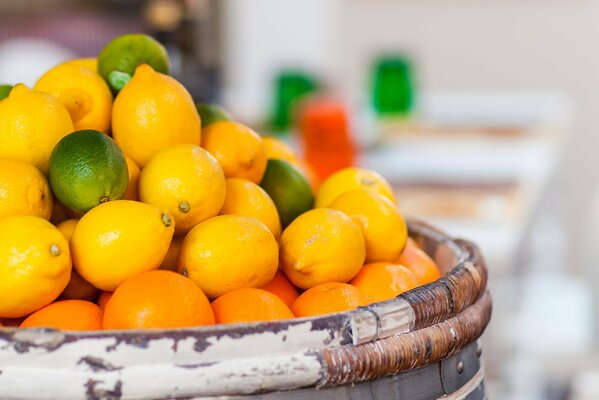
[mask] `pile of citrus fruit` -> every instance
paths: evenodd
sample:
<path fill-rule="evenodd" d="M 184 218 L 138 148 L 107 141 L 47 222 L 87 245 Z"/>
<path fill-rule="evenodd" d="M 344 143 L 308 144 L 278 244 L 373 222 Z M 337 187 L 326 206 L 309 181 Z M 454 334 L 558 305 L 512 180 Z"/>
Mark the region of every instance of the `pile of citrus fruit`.
<path fill-rule="evenodd" d="M 96 59 L 77 59 L 58 65 L 42 75 L 32 89 L 24 85 L 2 86 L 0 105 L 0 323 L 6 326 L 43 327 L 71 330 L 177 328 L 224 323 L 278 320 L 340 312 L 392 298 L 405 291 L 439 278 L 437 265 L 408 237 L 406 225 L 389 184 L 376 172 L 355 168 L 342 169 L 319 184 L 308 167 L 282 140 L 261 136 L 214 104 L 195 104 L 187 90 L 169 74 L 168 54 L 158 42 L 145 35 L 124 35 L 109 42 Z"/>

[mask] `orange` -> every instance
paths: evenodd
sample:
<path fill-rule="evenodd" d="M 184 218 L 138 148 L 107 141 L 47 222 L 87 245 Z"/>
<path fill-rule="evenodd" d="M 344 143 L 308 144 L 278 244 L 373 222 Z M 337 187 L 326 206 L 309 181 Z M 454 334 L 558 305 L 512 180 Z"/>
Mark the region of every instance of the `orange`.
<path fill-rule="evenodd" d="M 371 303 L 371 299 L 351 284 L 332 282 L 317 285 L 309 289 L 299 296 L 292 305 L 291 309 L 296 317 L 306 317 L 348 311 Z"/>
<path fill-rule="evenodd" d="M 113 137 L 122 150 L 142 169 L 152 156 L 160 150 L 171 145 L 184 143 L 200 145 L 201 137 L 201 121 L 192 98 L 188 91 L 178 82 L 173 78 L 155 71 L 148 64 L 141 64 L 136 69 L 132 78 L 119 93 L 114 102 L 112 110 L 112 131 Z"/>
<path fill-rule="evenodd" d="M 389 199 L 377 193 L 360 190 L 355 190 L 342 194 L 333 201 L 329 207 L 343 212 L 348 215 L 359 225 L 364 237 L 366 248 L 366 256 L 365 261 L 368 263 L 382 261 L 391 262 L 397 259 L 405 246 L 408 235 L 407 225 L 402 214 Z"/>
<path fill-rule="evenodd" d="M 419 286 L 418 278 L 406 267 L 402 265 L 384 262 L 375 262 L 377 263 L 365 264 L 358 274 L 350 283 L 372 298 L 375 301 L 382 301 L 390 299 L 406 291 Z"/>
<path fill-rule="evenodd" d="M 267 163 L 267 159 L 262 140 L 258 134 L 248 127 L 239 123 L 230 121 L 221 121 L 212 124 L 203 130 L 202 135 L 202 146 L 216 158 L 223 169 L 226 178 L 243 178 L 259 184 L 265 172 Z"/>
<path fill-rule="evenodd" d="M 280 270 L 278 270 L 273 278 L 269 283 L 259 288 L 268 291 L 276 295 L 286 303 L 289 307 L 297 299 L 298 295 L 298 290 Z"/>
<path fill-rule="evenodd" d="M 26 318 L 20 326 L 22 328 L 44 327 L 57 329 L 82 331 L 89 330 L 98 330 L 102 329 L 102 310 L 95 304 L 87 301 L 79 300 L 65 300 L 53 303 L 35 312 Z"/>
<path fill-rule="evenodd" d="M 159 328 L 163 329 L 191 327 L 214 324 L 214 315 L 208 299 L 200 289 L 189 279 L 175 272 L 162 270 L 155 270 L 134 275 L 123 282 L 116 290 L 106 305 L 103 322 L 104 329 L 136 329 Z"/>
<path fill-rule="evenodd" d="M 128 182 L 127 191 L 122 199 L 129 200 L 139 201 L 139 197 L 138 188 L 140 177 L 141 171 L 139 167 L 131 158 L 126 155 L 125 156 L 128 172 Z"/>
<path fill-rule="evenodd" d="M 95 288 L 91 283 L 87 282 L 84 278 L 80 276 L 74 268 L 71 273 L 71 277 L 67 286 L 60 295 L 58 299 L 61 300 L 69 300 L 74 299 L 81 300 L 94 301 L 98 297 L 99 289 Z"/>
<path fill-rule="evenodd" d="M 421 249 L 413 239 L 409 238 L 408 239 L 406 246 L 401 256 L 397 259 L 397 263 L 404 265 L 412 271 L 419 282 L 422 285 L 435 281 L 441 277 L 441 274 L 439 269 L 435 262 Z"/>
<path fill-rule="evenodd" d="M 14 327 L 16 328 L 20 326 L 22 322 L 27 318 L 25 317 L 22 317 L 18 318 L 0 318 L 0 326 L 9 327 Z"/>
<path fill-rule="evenodd" d="M 290 319 L 294 317 L 288 306 L 277 296 L 265 290 L 253 288 L 244 288 L 231 291 L 219 297 L 213 301 L 212 305 L 217 323 L 234 323 L 245 322 L 268 321 Z"/>
<path fill-rule="evenodd" d="M 106 305 L 111 298 L 113 294 L 113 292 L 102 291 L 99 296 L 96 303 L 104 312 Z"/>

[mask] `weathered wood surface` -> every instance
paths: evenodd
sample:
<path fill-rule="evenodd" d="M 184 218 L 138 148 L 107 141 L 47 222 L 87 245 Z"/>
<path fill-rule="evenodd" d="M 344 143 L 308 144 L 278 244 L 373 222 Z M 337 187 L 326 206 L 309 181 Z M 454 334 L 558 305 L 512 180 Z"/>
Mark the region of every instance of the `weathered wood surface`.
<path fill-rule="evenodd" d="M 442 279 L 389 300 L 350 312 L 321 317 L 277 322 L 218 326 L 179 330 L 102 332 L 81 333 L 34 329 L 30 330 L 0 329 L 0 399 L 146 399 L 208 396 L 239 395 L 307 387 L 328 387 L 378 378 L 437 362 L 454 354 L 480 336 L 490 317 L 491 303 L 486 291 L 486 267 L 475 246 L 467 242 L 453 240 L 425 224 L 410 222 L 410 233 L 437 262 L 446 274 Z"/>

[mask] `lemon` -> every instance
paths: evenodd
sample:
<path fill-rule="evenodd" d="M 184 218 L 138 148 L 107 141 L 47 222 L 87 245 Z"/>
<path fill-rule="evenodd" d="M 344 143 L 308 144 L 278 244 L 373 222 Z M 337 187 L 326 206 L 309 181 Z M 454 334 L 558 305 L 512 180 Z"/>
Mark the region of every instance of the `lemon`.
<path fill-rule="evenodd" d="M 97 58 L 81 58 L 77 59 L 73 59 L 65 62 L 69 64 L 87 68 L 95 72 L 97 72 L 97 62 L 98 64 Z"/>
<path fill-rule="evenodd" d="M 177 267 L 178 259 L 182 245 L 185 235 L 175 235 L 172 239 L 169 249 L 160 266 L 160 269 L 166 270 L 177 271 Z"/>
<path fill-rule="evenodd" d="M 8 216 L 21 215 L 33 215 L 48 220 L 52 214 L 53 208 L 53 197 L 48 183 L 45 177 L 36 167 L 23 161 L 0 158 L 0 218 Z"/>
<path fill-rule="evenodd" d="M 221 121 L 232 121 L 233 119 L 229 112 L 222 107 L 216 104 L 208 103 L 200 103 L 196 102 L 196 108 L 200 116 L 202 124 L 202 129 L 205 128 L 213 123 Z"/>
<path fill-rule="evenodd" d="M 75 299 L 80 300 L 95 301 L 99 294 L 99 290 L 93 286 L 93 285 L 86 281 L 73 269 L 68 284 L 60 295 L 58 299 L 63 300 Z M 61 222 L 56 226 L 65 237 L 69 243 L 75 228 L 79 220 L 77 219 L 69 219 Z"/>
<path fill-rule="evenodd" d="M 330 282 L 336 282 L 345 283 L 352 279 L 359 271 L 365 261 L 365 245 L 363 236 L 359 226 L 347 215 L 339 211 L 326 208 L 321 208 L 308 211 L 297 218 L 283 231 L 280 241 L 281 249 L 280 261 L 284 272 L 291 281 L 299 288 L 308 289 L 318 284 Z"/>
<path fill-rule="evenodd" d="M 75 130 L 92 129 L 108 134 L 110 129 L 111 111 L 113 98 L 109 87 L 99 75 L 88 68 L 67 63 L 63 63 L 49 70 L 36 82 L 34 89 L 53 95 L 62 103 L 69 112 Z"/>
<path fill-rule="evenodd" d="M 408 230 L 404 217 L 391 201 L 378 193 L 356 190 L 340 195 L 329 207 L 348 214 L 360 227 L 364 236 L 366 247 L 366 263 L 385 261 L 393 262 L 400 256 L 406 244 L 408 236 Z"/>
<path fill-rule="evenodd" d="M 232 178 L 226 179 L 226 196 L 225 201 L 220 213 L 222 215 L 243 215 L 256 218 L 265 224 L 278 240 L 281 233 L 281 226 L 277 209 L 273 201 L 261 187 L 250 181 L 244 179 Z"/>
<path fill-rule="evenodd" d="M 13 87 L 12 85 L 7 85 L 4 84 L 0 85 L 0 100 L 4 99 L 4 98 L 8 97 L 9 94 Z"/>
<path fill-rule="evenodd" d="M 62 139 L 56 146 L 50 158 L 49 181 L 55 195 L 64 205 L 76 212 L 84 213 L 101 203 L 111 200 L 121 199 L 126 192 L 128 180 L 127 164 L 123 153 L 113 140 L 98 131 L 88 130 L 81 130 L 73 133 Z"/>
<path fill-rule="evenodd" d="M 32 164 L 41 170 L 46 175 L 48 171 L 48 162 L 53 149 L 60 139 L 73 131 L 73 126 L 70 115 L 64 106 L 53 96 L 44 92 L 34 91 L 22 84 L 18 84 L 11 91 L 8 97 L 0 101 L 0 158 L 9 158 L 22 160 Z"/>
<path fill-rule="evenodd" d="M 216 158 L 222 167 L 227 178 L 238 178 L 247 179 L 255 183 L 259 183 L 263 176 L 266 168 L 266 157 L 260 136 L 250 128 L 240 123 L 229 121 L 220 121 L 212 124 L 203 130 L 202 146 Z"/>
<path fill-rule="evenodd" d="M 255 218 L 235 215 L 222 215 L 210 219 L 194 227 L 186 236 L 180 251 L 178 266 L 179 272 L 193 280 L 198 286 L 209 298 L 213 299 L 232 290 L 243 288 L 258 288 L 268 283 L 273 277 L 278 267 L 278 245 L 276 240 L 269 230 L 262 222 Z"/>
<path fill-rule="evenodd" d="M 199 223 L 218 214 L 222 207 L 225 200 L 225 179 L 222 169 L 214 158 L 205 150 L 201 147 L 189 144 L 180 144 L 161 150 L 152 157 L 141 173 L 139 185 L 139 193 L 141 201 L 164 209 L 174 218 L 176 234 L 185 233 Z"/>
<path fill-rule="evenodd" d="M 174 230 L 172 219 L 168 214 L 153 206 L 138 202 L 126 200 L 118 200 L 101 204 L 84 215 L 77 224 L 71 240 L 71 249 L 75 268 L 83 278 L 101 290 L 113 291 L 127 278 L 138 273 L 159 268 L 168 250 Z"/>
<path fill-rule="evenodd" d="M 299 167 L 299 159 L 291 148 L 283 141 L 273 137 L 269 136 L 262 137 L 262 140 L 266 155 L 268 159 L 279 159 L 284 160 L 294 165 Z"/>
<path fill-rule="evenodd" d="M 170 63 L 168 55 L 165 48 L 157 41 L 148 35 L 142 34 L 126 34 L 118 37 L 112 40 L 103 48 L 98 56 L 98 61 L 97 68 L 99 73 L 109 84 L 116 93 L 123 88 L 131 78 L 137 66 L 144 63 L 150 65 L 154 70 L 168 75 L 170 68 Z"/>
<path fill-rule="evenodd" d="M 66 286 L 69 280 L 71 271 L 71 259 L 68 242 L 59 230 L 46 220 L 32 216 L 14 216 L 0 219 L 0 317 L 7 318 L 16 318 L 25 316 L 45 306 L 55 300 Z"/>
<path fill-rule="evenodd" d="M 267 168 L 260 185 L 269 195 L 275 204 L 279 214 L 282 226 L 287 226 L 298 216 L 312 208 L 314 199 L 311 188 L 303 174 L 295 167 L 291 164 L 283 160 L 277 159 L 269 159 L 267 163 Z"/>
<path fill-rule="evenodd" d="M 72 219 L 68 219 L 61 222 L 56 225 L 57 229 L 59 229 L 59 230 L 67 240 L 70 243 L 71 238 L 79 219 L 73 218 Z"/>
<path fill-rule="evenodd" d="M 354 167 L 350 167 L 339 171 L 330 176 L 321 184 L 316 196 L 315 208 L 327 207 L 338 197 L 344 193 L 355 190 L 363 190 L 376 192 L 386 197 L 395 203 L 395 197 L 392 189 L 388 182 L 380 175 L 374 171 Z"/>
<path fill-rule="evenodd" d="M 184 143 L 200 145 L 201 137 L 201 121 L 191 96 L 183 86 L 173 78 L 156 72 L 147 64 L 142 64 L 135 70 L 135 74 L 127 86 L 119 93 L 113 105 L 112 116 L 112 133 L 115 140 L 126 154 L 142 169 L 153 155 L 158 151 L 171 145 Z"/>
<path fill-rule="evenodd" d="M 128 181 L 127 190 L 123 198 L 123 199 L 130 200 L 139 201 L 139 197 L 138 188 L 141 171 L 140 169 L 131 158 L 125 155 L 128 173 Z"/>

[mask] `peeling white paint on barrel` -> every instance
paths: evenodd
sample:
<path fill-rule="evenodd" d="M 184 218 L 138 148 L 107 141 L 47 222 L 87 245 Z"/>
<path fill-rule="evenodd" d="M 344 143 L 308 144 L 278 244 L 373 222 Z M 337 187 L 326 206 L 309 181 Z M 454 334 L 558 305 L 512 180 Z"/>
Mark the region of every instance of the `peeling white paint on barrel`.
<path fill-rule="evenodd" d="M 321 364 L 307 349 L 340 344 L 341 338 L 331 338 L 330 332 L 324 329 L 315 329 L 312 321 L 291 324 L 277 332 L 261 331 L 236 336 L 227 330 L 211 329 L 209 336 L 194 336 L 203 329 L 166 332 L 153 338 L 122 333 L 80 334 L 76 340 L 70 340 L 69 333 L 49 330 L 15 330 L 8 341 L 0 336 L 0 399 L 71 399 L 113 397 L 126 399 L 147 397 L 149 393 L 156 397 L 236 394 L 313 385 L 321 378 Z"/>

